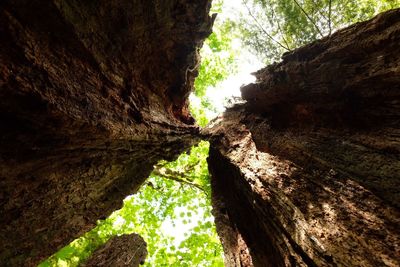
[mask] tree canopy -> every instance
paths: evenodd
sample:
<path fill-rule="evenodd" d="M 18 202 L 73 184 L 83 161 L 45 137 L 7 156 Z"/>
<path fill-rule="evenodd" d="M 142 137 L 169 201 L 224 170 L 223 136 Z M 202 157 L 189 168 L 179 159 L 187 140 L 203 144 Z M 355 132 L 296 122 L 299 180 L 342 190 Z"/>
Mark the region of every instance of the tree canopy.
<path fill-rule="evenodd" d="M 322 37 L 331 35 L 334 31 L 354 23 L 366 20 L 379 13 L 389 9 L 395 8 L 400 6 L 399 0 L 291 0 L 242 0 L 244 10 L 238 14 L 239 20 L 233 20 L 231 21 L 240 31 L 245 44 L 267 64 L 277 61 L 284 52 L 287 52 Z"/>

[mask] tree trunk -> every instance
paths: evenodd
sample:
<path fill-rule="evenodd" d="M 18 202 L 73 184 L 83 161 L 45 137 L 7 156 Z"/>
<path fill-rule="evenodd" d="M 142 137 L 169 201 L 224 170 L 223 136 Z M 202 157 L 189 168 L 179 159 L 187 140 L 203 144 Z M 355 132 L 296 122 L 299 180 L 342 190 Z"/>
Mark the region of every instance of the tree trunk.
<path fill-rule="evenodd" d="M 96 250 L 91 256 L 82 266 L 83 267 L 137 267 L 144 264 L 147 253 L 147 244 L 140 235 L 134 234 L 125 235 L 114 237 L 101 247 Z"/>
<path fill-rule="evenodd" d="M 369 21 L 351 26 L 323 39 L 284 55 L 282 62 L 256 72 L 257 82 L 242 88 L 242 96 L 248 102 L 229 109 L 206 130 L 212 141 L 208 162 L 212 176 L 213 202 L 217 228 L 227 255 L 237 255 L 238 251 L 246 251 L 252 262 L 242 255 L 235 260 L 227 260 L 227 266 L 400 266 L 400 191 L 400 9 L 384 13 Z"/>
<path fill-rule="evenodd" d="M 124 197 L 135 192 L 150 173 L 154 164 L 161 159 L 171 160 L 197 142 L 197 129 L 188 111 L 187 97 L 192 89 L 196 71 L 186 71 L 198 65 L 198 49 L 211 31 L 213 19 L 208 16 L 210 0 L 190 1 L 109 0 L 93 1 L 67 0 L 7 0 L 0 3 L 0 203 L 0 266 L 33 266 L 94 226 L 96 221 L 105 217 L 121 206 Z"/>

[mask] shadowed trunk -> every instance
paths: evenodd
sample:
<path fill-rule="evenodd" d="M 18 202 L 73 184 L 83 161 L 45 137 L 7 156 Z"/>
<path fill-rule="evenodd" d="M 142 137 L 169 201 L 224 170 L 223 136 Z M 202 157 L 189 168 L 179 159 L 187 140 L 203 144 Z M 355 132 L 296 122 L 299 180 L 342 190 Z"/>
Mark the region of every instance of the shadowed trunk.
<path fill-rule="evenodd" d="M 400 266 L 400 242 L 400 191 L 400 10 L 396 9 L 380 15 L 369 21 L 351 26 L 333 35 L 284 55 L 283 61 L 256 72 L 257 82 L 242 88 L 242 96 L 248 102 L 229 109 L 206 129 L 212 141 L 208 162 L 213 181 L 214 209 L 218 231 L 227 254 L 235 254 L 239 247 L 248 247 L 253 263 L 242 260 L 227 262 L 228 266 Z"/>
<path fill-rule="evenodd" d="M 159 1 L 137 0 L 132 1 L 12 0 L 0 3 L 0 178 L 0 262 L 2 266 L 32 266 L 93 227 L 97 219 L 102 219 L 121 206 L 124 197 L 137 191 L 159 159 L 171 160 L 197 142 L 198 129 L 188 111 L 187 99 L 198 71 L 186 71 L 198 65 L 198 49 L 211 31 L 213 19 L 208 16 L 210 1 Z"/>
<path fill-rule="evenodd" d="M 90 257 L 82 266 L 85 267 L 123 267 L 127 266 L 132 267 L 137 267 L 144 264 L 147 253 L 147 244 L 140 235 L 134 234 L 125 235 L 114 237 L 111 239 L 104 245 L 96 250 Z"/>

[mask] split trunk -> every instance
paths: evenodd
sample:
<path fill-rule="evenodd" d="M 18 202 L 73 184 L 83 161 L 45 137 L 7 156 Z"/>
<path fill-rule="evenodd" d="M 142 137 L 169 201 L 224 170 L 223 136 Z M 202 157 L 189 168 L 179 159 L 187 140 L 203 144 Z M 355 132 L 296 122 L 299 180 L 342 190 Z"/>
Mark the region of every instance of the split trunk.
<path fill-rule="evenodd" d="M 138 189 L 159 159 L 172 159 L 199 140 L 199 133 L 188 111 L 187 97 L 192 89 L 198 63 L 198 48 L 211 31 L 213 19 L 208 15 L 210 0 L 192 1 L 185 0 L 151 1 L 6 0 L 0 3 L 0 230 L 0 264 L 6 266 L 33 266 L 95 225 L 97 219 L 104 218 L 121 205 L 121 200 Z M 206 129 L 203 135 L 211 140 L 209 166 L 212 177 L 214 213 L 219 234 L 223 242 L 228 266 L 398 266 L 400 251 L 399 233 L 400 131 L 400 10 L 393 10 L 364 23 L 356 24 L 333 35 L 285 55 L 283 61 L 256 72 L 257 82 L 243 87 L 242 94 L 247 103 L 229 109 Z"/>

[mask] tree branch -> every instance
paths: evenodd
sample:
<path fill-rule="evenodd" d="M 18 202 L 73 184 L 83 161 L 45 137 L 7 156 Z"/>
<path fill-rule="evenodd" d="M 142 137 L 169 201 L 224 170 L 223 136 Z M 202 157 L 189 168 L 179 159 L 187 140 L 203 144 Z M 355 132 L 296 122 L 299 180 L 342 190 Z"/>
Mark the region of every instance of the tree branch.
<path fill-rule="evenodd" d="M 315 27 L 318 32 L 321 36 L 322 38 L 323 36 L 323 35 L 321 31 L 314 21 L 302 7 L 298 2 L 297 0 L 293 0 L 296 4 L 301 10 L 307 18 Z"/>
<path fill-rule="evenodd" d="M 173 171 L 164 167 L 165 166 L 156 165 L 153 171 L 153 174 L 159 176 L 159 177 L 171 180 L 178 182 L 182 184 L 185 184 L 190 186 L 196 188 L 204 193 L 205 193 L 207 197 L 208 195 L 205 189 L 201 186 L 186 179 L 185 178 L 185 174 L 180 172 Z"/>
<path fill-rule="evenodd" d="M 278 29 L 286 46 L 289 51 L 291 50 L 289 45 L 286 39 L 282 29 L 278 18 L 276 20 L 278 27 Z M 272 18 L 274 18 L 276 16 L 274 8 L 274 5 L 271 4 Z"/>
<path fill-rule="evenodd" d="M 322 9 L 317 9 L 315 10 L 319 13 L 318 14 L 322 16 L 322 18 L 328 21 L 327 15 L 326 17 L 325 14 L 320 10 Z M 312 0 L 313 5 L 317 5 L 317 3 L 315 3 L 315 0 Z"/>
<path fill-rule="evenodd" d="M 251 11 L 246 2 L 243 0 L 242 2 L 245 6 L 246 7 L 249 14 L 253 19 L 257 25 L 260 30 L 266 34 L 266 36 L 274 42 L 276 43 L 287 51 L 290 51 L 289 47 L 286 47 L 278 41 L 273 38 L 262 26 L 258 21 Z"/>
<path fill-rule="evenodd" d="M 332 0 L 329 0 L 329 9 L 328 18 L 329 32 L 329 36 L 331 36 L 332 29 L 331 26 L 331 8 Z"/>

